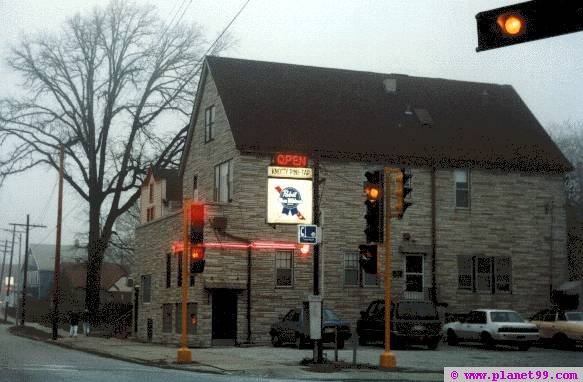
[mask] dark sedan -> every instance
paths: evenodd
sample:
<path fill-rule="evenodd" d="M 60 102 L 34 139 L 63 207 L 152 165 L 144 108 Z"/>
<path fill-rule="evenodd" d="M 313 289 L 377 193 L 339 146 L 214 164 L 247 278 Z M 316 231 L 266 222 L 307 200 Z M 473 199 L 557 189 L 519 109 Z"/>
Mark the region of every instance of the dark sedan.
<path fill-rule="evenodd" d="M 306 312 L 301 308 L 292 309 L 272 325 L 269 332 L 273 346 L 279 346 L 287 343 L 295 344 L 299 347 L 304 347 L 311 343 L 309 335 L 309 325 Z M 333 343 L 335 339 L 335 331 L 337 331 L 337 345 L 339 349 L 343 349 L 345 341 L 351 337 L 351 332 L 349 323 L 340 319 L 336 313 L 330 309 L 323 309 L 322 333 L 322 340 L 324 343 L 331 342 Z"/>

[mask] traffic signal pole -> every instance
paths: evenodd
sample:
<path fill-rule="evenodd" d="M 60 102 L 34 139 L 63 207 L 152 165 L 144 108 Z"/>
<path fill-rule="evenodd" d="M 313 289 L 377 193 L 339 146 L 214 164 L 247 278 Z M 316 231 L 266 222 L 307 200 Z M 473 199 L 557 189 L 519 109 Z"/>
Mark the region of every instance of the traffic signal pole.
<path fill-rule="evenodd" d="M 391 224 L 391 206 L 390 202 L 391 196 L 390 184 L 391 178 L 390 174 L 395 171 L 393 169 L 385 167 L 384 170 L 384 181 L 385 219 L 384 225 L 385 239 L 385 276 L 384 280 L 385 288 L 385 348 L 380 357 L 380 368 L 392 368 L 396 367 L 396 358 L 390 349 L 390 337 L 391 301 Z"/>
<path fill-rule="evenodd" d="M 182 268 L 182 299 L 181 320 L 182 326 L 180 343 L 180 347 L 177 352 L 177 363 L 181 364 L 190 363 L 192 362 L 192 355 L 187 343 L 187 304 L 188 288 L 189 284 L 188 279 L 188 262 L 190 254 L 190 240 L 189 236 L 190 226 L 190 210 L 191 204 L 190 200 L 186 199 L 183 202 L 183 239 Z"/>
<path fill-rule="evenodd" d="M 313 188 L 313 221 L 315 225 L 319 226 L 320 222 L 319 187 L 319 160 L 318 156 L 315 156 L 314 161 L 314 168 L 313 175 L 314 173 Z M 314 296 L 320 296 L 319 276 L 319 266 L 320 244 L 316 243 L 313 248 L 313 292 Z M 321 338 L 314 340 L 314 357 L 313 362 L 318 364 L 323 363 L 323 351 Z"/>

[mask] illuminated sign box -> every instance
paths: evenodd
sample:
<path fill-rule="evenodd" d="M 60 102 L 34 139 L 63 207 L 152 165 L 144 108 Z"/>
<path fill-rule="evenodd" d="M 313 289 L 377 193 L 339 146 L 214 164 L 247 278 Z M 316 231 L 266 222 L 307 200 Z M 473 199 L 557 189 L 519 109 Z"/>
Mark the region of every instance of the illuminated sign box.
<path fill-rule="evenodd" d="M 283 178 L 268 178 L 267 188 L 267 224 L 312 224 L 313 197 L 312 192 L 312 180 L 305 179 Z"/>

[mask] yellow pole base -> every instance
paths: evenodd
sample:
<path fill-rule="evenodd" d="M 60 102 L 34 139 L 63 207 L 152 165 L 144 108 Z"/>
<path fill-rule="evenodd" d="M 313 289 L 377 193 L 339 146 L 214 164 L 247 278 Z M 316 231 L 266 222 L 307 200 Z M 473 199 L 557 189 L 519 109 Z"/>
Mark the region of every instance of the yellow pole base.
<path fill-rule="evenodd" d="M 380 359 L 380 367 L 383 368 L 395 368 L 396 366 L 396 359 L 395 354 L 389 351 L 385 351 L 381 354 Z"/>
<path fill-rule="evenodd" d="M 192 361 L 192 357 L 190 349 L 186 347 L 182 347 L 178 349 L 177 354 L 177 363 L 182 364 L 191 363 Z"/>

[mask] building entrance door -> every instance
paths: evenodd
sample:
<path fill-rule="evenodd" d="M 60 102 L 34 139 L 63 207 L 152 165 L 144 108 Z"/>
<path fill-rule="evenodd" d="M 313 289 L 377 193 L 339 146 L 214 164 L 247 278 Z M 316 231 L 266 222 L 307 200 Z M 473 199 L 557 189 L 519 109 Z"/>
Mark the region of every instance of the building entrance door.
<path fill-rule="evenodd" d="M 237 295 L 234 290 L 224 289 L 217 289 L 213 291 L 212 298 L 212 345 L 232 345 L 236 342 L 237 322 Z"/>

